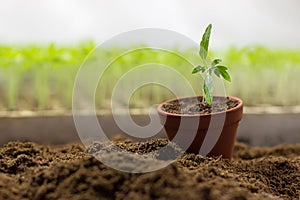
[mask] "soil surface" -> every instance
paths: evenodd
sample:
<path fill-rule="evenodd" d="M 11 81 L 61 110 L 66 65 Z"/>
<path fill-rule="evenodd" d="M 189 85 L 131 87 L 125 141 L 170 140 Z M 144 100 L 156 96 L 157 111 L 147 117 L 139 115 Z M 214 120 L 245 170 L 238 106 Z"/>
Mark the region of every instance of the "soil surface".
<path fill-rule="evenodd" d="M 212 105 L 207 104 L 203 99 L 202 97 L 199 97 L 195 98 L 188 98 L 179 100 L 175 100 L 163 105 L 162 110 L 169 113 L 178 114 L 185 114 L 189 115 L 194 114 L 209 114 L 213 113 L 222 112 L 235 107 L 238 105 L 238 101 L 232 100 L 227 97 L 227 98 L 218 97 L 214 97 L 214 101 L 213 101 Z"/>
<path fill-rule="evenodd" d="M 53 146 L 41 145 L 29 142 L 11 142 L 0 148 L 0 199 L 135 199 L 214 199 L 223 200 L 231 199 L 235 200 L 252 199 L 299 199 L 300 187 L 300 144 L 294 145 L 281 145 L 273 147 L 250 147 L 241 143 L 235 144 L 234 157 L 231 161 L 218 157 L 210 158 L 192 154 L 184 154 L 174 162 L 166 167 L 155 172 L 137 174 L 118 171 L 106 166 L 93 157 L 90 153 L 106 155 L 113 160 L 117 159 L 120 166 L 124 163 L 117 151 L 107 151 L 113 148 L 110 143 L 96 142 L 87 150 L 80 144 L 71 144 L 60 146 Z M 153 152 L 153 162 L 165 162 L 156 151 L 169 143 L 166 139 L 157 139 L 146 142 L 132 142 L 121 138 L 113 140 L 117 147 L 138 154 Z M 140 167 L 146 167 L 139 155 L 136 159 L 141 159 Z M 179 151 L 175 145 L 169 147 L 175 152 Z M 126 168 L 134 167 L 130 165 Z"/>

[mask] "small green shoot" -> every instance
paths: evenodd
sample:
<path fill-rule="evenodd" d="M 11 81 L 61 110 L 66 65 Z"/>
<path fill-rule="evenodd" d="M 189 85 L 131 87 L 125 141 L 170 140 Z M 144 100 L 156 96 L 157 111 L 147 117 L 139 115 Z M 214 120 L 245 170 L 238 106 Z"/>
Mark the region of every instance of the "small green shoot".
<path fill-rule="evenodd" d="M 211 62 L 207 59 L 209 43 L 212 26 L 210 23 L 205 30 L 200 43 L 200 47 L 199 54 L 203 62 L 203 65 L 198 66 L 193 69 L 192 74 L 199 73 L 205 74 L 204 75 L 204 79 L 203 90 L 205 98 L 206 103 L 210 105 L 212 104 L 213 98 L 213 82 L 212 73 L 214 73 L 217 77 L 221 78 L 221 77 L 225 79 L 227 81 L 231 82 L 231 78 L 227 70 L 229 69 L 225 66 L 221 65 L 218 65 L 223 61 L 220 59 L 215 59 Z"/>

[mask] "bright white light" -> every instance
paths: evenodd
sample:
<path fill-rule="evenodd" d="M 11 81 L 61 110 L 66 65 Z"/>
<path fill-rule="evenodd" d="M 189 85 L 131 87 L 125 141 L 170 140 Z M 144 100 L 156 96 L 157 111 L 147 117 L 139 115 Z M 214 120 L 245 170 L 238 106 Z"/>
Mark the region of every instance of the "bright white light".
<path fill-rule="evenodd" d="M 75 0 L 2 0 L 0 3 L 0 43 L 21 43 L 46 42 L 71 43 L 86 39 L 92 39 L 97 42 L 101 42 L 108 38 L 121 32 L 127 31 L 139 28 L 162 28 L 171 30 L 182 33 L 196 41 L 199 41 L 204 27 L 209 23 L 214 24 L 212 48 L 219 47 L 226 47 L 229 45 L 236 45 L 241 46 L 249 44 L 258 44 L 272 46 L 299 47 L 300 43 L 299 37 L 300 33 L 299 23 L 300 15 L 298 11 L 300 4 L 299 0 L 288 0 L 284 1 L 280 0 L 246 0 L 242 1 L 238 0 L 229 0 L 225 1 L 213 0 L 209 1 L 189 0 L 185 1 L 177 0 L 153 0 L 149 1 L 131 0 L 116 0 L 112 1 L 100 0 L 91 0 L 87 1 Z"/>

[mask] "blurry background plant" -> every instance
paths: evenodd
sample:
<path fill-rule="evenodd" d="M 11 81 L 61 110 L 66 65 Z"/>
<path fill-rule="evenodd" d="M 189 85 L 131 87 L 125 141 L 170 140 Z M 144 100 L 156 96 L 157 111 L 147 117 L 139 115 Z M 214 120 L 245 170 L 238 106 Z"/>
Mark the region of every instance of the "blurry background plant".
<path fill-rule="evenodd" d="M 195 41 L 199 41 L 199 34 L 204 26 L 209 23 L 214 24 L 213 41 L 209 57 L 222 58 L 222 63 L 229 68 L 233 84 L 225 83 L 227 94 L 240 97 L 244 99 L 246 106 L 263 105 L 294 106 L 300 104 L 300 95 L 298 87 L 298 78 L 300 70 L 299 10 L 300 2 L 296 0 L 288 0 L 284 1 L 276 0 L 239 0 L 218 1 L 218 7 L 215 1 L 207 1 L 153 0 L 148 2 L 136 0 L 117 0 L 113 1 L 97 0 L 87 3 L 80 0 L 25 0 L 1 0 L 0 12 L 0 110 L 24 110 L 71 109 L 71 95 L 75 75 L 85 57 L 94 46 L 119 33 L 143 27 L 152 27 L 172 30 L 183 34 Z M 199 77 L 192 76 L 186 68 L 188 64 L 174 56 L 153 50 L 145 52 L 141 51 L 129 54 L 116 60 L 106 72 L 104 76 L 100 81 L 96 96 L 96 108 L 109 108 L 112 88 L 122 74 L 135 66 L 149 62 L 165 64 L 175 68 L 189 80 L 198 94 L 202 94 Z M 146 107 L 151 104 L 173 97 L 172 93 L 166 89 L 156 85 L 148 85 L 135 92 L 130 102 L 130 106 L 135 108 Z M 117 44 L 121 46 L 104 49 L 105 54 L 96 54 L 95 61 L 100 60 L 105 56 L 117 56 L 124 44 Z M 135 45 L 134 41 L 147 44 L 147 41 L 137 41 L 136 37 L 131 41 L 123 41 L 127 45 Z M 198 50 L 187 49 L 185 53 L 197 57 Z M 163 39 L 169 47 L 175 48 L 175 44 L 167 40 Z M 92 42 L 77 42 L 90 38 Z M 172 76 L 165 76 L 172 81 Z"/>
<path fill-rule="evenodd" d="M 1 110 L 34 110 L 57 109 L 71 109 L 71 103 L 73 84 L 76 73 L 83 61 L 85 57 L 95 46 L 94 42 L 88 41 L 79 44 L 75 46 L 39 45 L 18 46 L 12 45 L 4 45 L 0 46 L 0 84 Z M 223 63 L 229 67 L 234 84 L 229 84 L 225 83 L 228 95 L 238 96 L 242 98 L 247 106 L 271 105 L 278 106 L 294 106 L 300 104 L 300 93 L 298 92 L 298 85 L 300 70 L 300 50 L 270 49 L 260 46 L 250 46 L 241 48 L 232 47 L 226 50 L 212 52 L 210 56 L 223 58 Z M 191 83 L 195 90 L 201 93 L 198 79 L 191 75 L 190 70 L 185 70 L 188 64 L 178 57 L 168 53 L 164 53 L 154 50 L 138 51 L 131 53 L 119 58 L 114 62 L 110 66 L 100 81 L 96 96 L 96 107 L 99 109 L 109 108 L 111 95 L 114 85 L 123 74 L 134 66 L 150 62 L 164 64 L 173 67 L 185 76 Z M 136 108 L 143 108 L 170 98 L 174 97 L 172 93 L 165 88 L 155 85 L 148 85 L 136 91 L 132 97 L 130 102 L 130 106 Z M 117 57 L 122 48 L 116 47 L 105 49 L 105 54 L 99 52 L 99 56 L 95 56 L 95 62 L 103 56 Z M 197 56 L 197 50 L 191 49 L 186 49 L 185 54 Z M 166 78 L 173 80 L 166 73 Z"/>
<path fill-rule="evenodd" d="M 53 43 L 47 46 L 43 45 L 14 46 L 4 45 L 0 46 L 0 62 L 1 74 L 0 78 L 1 86 L 0 88 L 1 92 L 1 109 L 16 110 L 34 110 L 38 109 L 42 110 L 47 109 L 63 108 L 67 109 L 71 109 L 71 101 L 74 78 L 81 63 L 90 50 L 92 50 L 94 46 L 94 42 L 85 42 L 74 47 L 69 47 L 55 46 Z"/>

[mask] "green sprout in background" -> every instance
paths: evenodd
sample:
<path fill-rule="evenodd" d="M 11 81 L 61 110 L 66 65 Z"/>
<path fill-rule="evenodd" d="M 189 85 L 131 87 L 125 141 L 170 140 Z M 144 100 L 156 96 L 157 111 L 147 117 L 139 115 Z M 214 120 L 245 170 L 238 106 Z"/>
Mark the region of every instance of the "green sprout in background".
<path fill-rule="evenodd" d="M 72 104 L 72 90 L 77 71 L 85 58 L 96 45 L 92 42 L 85 42 L 72 46 L 63 46 L 55 44 L 45 45 L 0 45 L 0 110 L 34 110 L 57 109 L 71 110 Z M 220 65 L 220 59 L 209 61 L 206 57 L 223 58 L 224 65 L 230 66 L 231 72 L 229 77 L 233 79 L 235 84 L 224 83 L 227 94 L 233 96 L 238 96 L 243 99 L 246 106 L 296 106 L 300 105 L 299 81 L 300 67 L 300 49 L 282 49 L 268 48 L 261 46 L 247 46 L 242 48 L 232 47 L 217 51 L 205 53 L 202 49 L 200 54 L 207 77 L 218 76 L 229 80 L 226 75 L 227 70 Z M 170 54 L 148 49 L 148 51 L 138 51 L 127 55 L 117 60 L 107 69 L 99 82 L 95 101 L 97 109 L 109 109 L 111 96 L 114 86 L 122 75 L 136 66 L 146 63 L 157 63 L 170 66 L 183 75 L 191 84 L 195 90 L 200 86 L 204 88 L 199 76 L 195 76 L 186 69 L 189 63 Z M 145 108 L 166 99 L 174 98 L 173 94 L 165 88 L 154 84 L 142 88 L 136 91 L 131 100 L 132 108 Z M 125 50 L 121 47 L 110 47 L 96 52 L 92 59 L 95 64 L 100 63 L 104 57 L 118 57 L 120 52 Z M 183 52 L 183 56 L 192 57 L 199 61 L 199 56 L 194 53 L 198 49 L 187 49 Z M 209 77 L 204 82 L 208 91 L 210 88 Z M 164 76 L 172 83 L 173 77 L 167 74 Z M 174 81 L 174 85 L 180 89 L 184 90 L 180 84 Z M 205 47 L 210 45 L 203 42 L 201 46 Z M 205 38 L 210 39 L 206 33 Z"/>
<path fill-rule="evenodd" d="M 231 82 L 231 78 L 228 72 L 226 71 L 228 70 L 226 66 L 220 65 L 219 64 L 223 61 L 220 59 L 214 59 L 211 63 L 207 58 L 208 50 L 210 37 L 212 26 L 213 25 L 209 24 L 206 29 L 203 35 L 201 40 L 199 54 L 203 62 L 203 66 L 200 65 L 194 68 L 192 72 L 194 74 L 199 72 L 203 73 L 205 78 L 204 77 L 203 91 L 205 96 L 205 100 L 208 105 L 211 105 L 213 100 L 213 94 L 212 96 L 213 90 L 213 83 L 212 72 L 218 77 L 222 77 L 226 80 L 230 82 Z"/>

